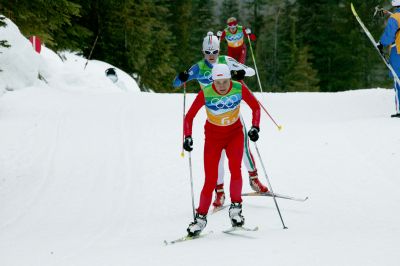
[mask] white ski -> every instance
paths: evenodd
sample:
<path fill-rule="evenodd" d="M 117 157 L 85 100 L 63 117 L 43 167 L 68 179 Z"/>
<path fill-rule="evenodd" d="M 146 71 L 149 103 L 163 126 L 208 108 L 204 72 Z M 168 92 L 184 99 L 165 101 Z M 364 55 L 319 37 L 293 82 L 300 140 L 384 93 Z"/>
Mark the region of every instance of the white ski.
<path fill-rule="evenodd" d="M 237 226 L 236 227 L 232 227 L 226 230 L 221 231 L 224 233 L 229 233 L 227 234 L 237 231 L 257 231 L 259 229 L 258 226 L 251 228 L 240 226 L 241 227 Z"/>
<path fill-rule="evenodd" d="M 228 207 L 229 206 L 231 205 L 224 205 L 219 207 L 214 207 L 211 211 L 209 215 L 215 214 L 216 213 Z"/>
<path fill-rule="evenodd" d="M 270 193 L 272 192 L 251 192 L 249 193 L 242 193 L 242 196 L 264 196 L 273 197 L 285 199 L 297 201 L 303 202 L 307 200 L 308 198 L 309 197 L 302 198 L 298 198 L 290 196 L 279 194 L 275 193 L 275 194 Z"/>
<path fill-rule="evenodd" d="M 164 240 L 164 244 L 166 245 L 170 245 L 186 241 L 201 238 L 213 233 L 213 231 L 209 231 L 207 232 L 206 232 L 196 236 L 191 236 L 187 235 L 183 237 L 179 238 L 175 240 L 170 241 Z"/>

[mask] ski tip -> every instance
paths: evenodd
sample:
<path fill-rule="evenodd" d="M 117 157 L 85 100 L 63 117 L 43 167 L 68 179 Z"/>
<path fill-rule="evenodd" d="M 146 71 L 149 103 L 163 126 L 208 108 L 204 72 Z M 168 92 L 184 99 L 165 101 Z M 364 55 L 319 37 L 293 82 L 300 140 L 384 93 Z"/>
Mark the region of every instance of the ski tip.
<path fill-rule="evenodd" d="M 354 15 L 356 13 L 353 3 L 352 2 L 350 3 L 351 9 Z"/>

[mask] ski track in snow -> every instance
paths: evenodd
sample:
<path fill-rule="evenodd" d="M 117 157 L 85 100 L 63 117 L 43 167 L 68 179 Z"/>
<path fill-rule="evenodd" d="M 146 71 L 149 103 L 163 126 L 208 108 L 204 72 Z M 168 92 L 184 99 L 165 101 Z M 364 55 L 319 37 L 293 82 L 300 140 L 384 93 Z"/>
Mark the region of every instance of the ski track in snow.
<path fill-rule="evenodd" d="M 221 233 L 230 226 L 227 208 L 209 217 L 206 230 L 215 232 L 203 238 L 165 247 L 162 241 L 176 239 L 184 235 L 186 227 L 192 219 L 189 175 L 187 154 L 181 159 L 182 96 L 178 95 L 116 93 L 104 94 L 37 88 L 6 93 L 0 100 L 0 149 L 5 152 L 0 155 L 0 257 L 6 266 L 29 265 L 185 265 L 222 264 L 237 265 L 260 263 L 260 258 L 274 265 L 396 265 L 399 249 L 395 243 L 400 235 L 397 225 L 400 221 L 400 216 L 393 212 L 400 203 L 400 197 L 394 188 L 399 185 L 396 170 L 400 152 L 399 121 L 389 118 L 393 92 L 382 90 L 368 90 L 333 94 L 297 93 L 256 95 L 285 127 L 280 133 L 263 114 L 261 125 L 261 135 L 258 146 L 275 192 L 299 197 L 310 196 L 309 200 L 303 203 L 277 199 L 284 220 L 289 229 L 284 231 L 272 199 L 265 197 L 244 197 L 244 213 L 247 227 L 260 226 L 258 232 L 240 232 L 232 236 Z M 195 203 L 197 207 L 203 180 L 203 164 L 202 159 L 204 110 L 200 110 L 193 127 L 194 149 L 192 154 Z M 243 191 L 250 192 L 247 176 L 243 166 Z M 225 187 L 229 188 L 229 172 L 226 164 Z M 249 110 L 245 106 L 242 111 L 247 122 L 250 117 Z M 266 183 L 257 157 L 260 179 Z M 188 94 L 188 107 L 196 95 Z M 199 257 L 197 252 L 207 252 L 207 256 Z M 221 258 L 221 252 L 230 256 Z"/>

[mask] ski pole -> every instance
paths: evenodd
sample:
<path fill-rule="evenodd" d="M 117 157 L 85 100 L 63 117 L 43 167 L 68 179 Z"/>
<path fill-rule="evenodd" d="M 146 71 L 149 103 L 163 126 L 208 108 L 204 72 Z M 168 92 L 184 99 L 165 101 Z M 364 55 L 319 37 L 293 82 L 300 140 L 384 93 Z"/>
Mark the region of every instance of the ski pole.
<path fill-rule="evenodd" d="M 266 109 L 258 99 L 257 100 L 258 102 L 262 108 L 270 118 L 277 127 L 279 131 L 282 130 L 282 126 L 277 124 L 276 122 Z"/>
<path fill-rule="evenodd" d="M 186 96 L 186 82 L 184 82 L 183 99 L 183 119 L 182 136 L 182 144 L 184 140 L 184 128 L 185 112 Z M 181 157 L 183 158 L 184 156 L 184 150 L 182 145 Z"/>
<path fill-rule="evenodd" d="M 261 92 L 263 92 L 262 86 L 260 80 L 258 71 L 254 55 L 250 39 L 249 35 L 247 35 L 248 40 L 249 44 L 252 57 L 254 64 L 257 77 L 258 82 L 260 89 Z"/>
<path fill-rule="evenodd" d="M 192 171 L 192 167 L 191 152 L 189 152 L 189 165 L 190 175 L 191 191 L 192 207 L 193 215 L 194 223 L 195 221 L 195 213 L 194 196 L 193 182 Z"/>
<path fill-rule="evenodd" d="M 248 36 L 248 40 L 252 57 L 254 64 L 257 77 L 258 82 L 260 89 L 261 92 L 263 92 L 262 86 L 260 80 L 258 71 L 254 55 L 250 39 L 249 34 Z M 262 108 L 271 119 L 276 126 L 277 126 L 278 130 L 281 130 L 282 128 L 282 126 L 277 124 L 276 122 L 269 113 L 266 109 L 261 103 L 262 102 L 258 101 L 260 105 Z"/>
<path fill-rule="evenodd" d="M 263 161 L 262 161 L 260 153 L 257 146 L 256 142 L 254 142 L 255 147 L 262 167 L 267 181 L 269 187 L 271 191 L 272 196 L 273 194 L 273 199 L 282 223 L 283 227 L 283 229 L 288 229 L 284 223 L 279 207 L 277 203 L 275 194 L 274 193 L 269 179 L 266 171 L 265 168 Z"/>
<path fill-rule="evenodd" d="M 97 42 L 99 35 L 99 34 L 97 35 L 91 50 L 88 58 L 84 66 L 84 70 L 85 70 L 88 63 L 92 55 L 94 49 L 97 43 Z"/>

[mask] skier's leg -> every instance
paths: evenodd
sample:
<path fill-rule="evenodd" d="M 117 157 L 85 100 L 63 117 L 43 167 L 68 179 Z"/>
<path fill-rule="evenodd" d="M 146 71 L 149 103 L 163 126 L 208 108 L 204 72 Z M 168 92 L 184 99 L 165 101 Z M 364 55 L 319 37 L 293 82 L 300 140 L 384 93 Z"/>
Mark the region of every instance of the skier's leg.
<path fill-rule="evenodd" d="M 215 199 L 213 203 L 213 206 L 216 207 L 220 207 L 224 205 L 225 198 L 224 187 L 224 164 L 226 155 L 224 149 L 221 154 L 221 156 L 218 167 L 218 178 L 217 185 L 215 189 Z"/>
<path fill-rule="evenodd" d="M 204 146 L 204 162 L 205 180 L 203 188 L 201 192 L 200 199 L 199 208 L 198 206 L 197 212 L 202 215 L 206 215 L 212 200 L 212 194 L 216 186 L 218 175 L 218 165 L 220 160 L 221 154 L 223 148 L 223 144 L 220 143 L 207 136 Z"/>
<path fill-rule="evenodd" d="M 395 82 L 395 98 L 396 110 L 397 114 L 400 114 L 400 104 L 399 106 L 400 102 L 400 85 Z"/>
<path fill-rule="evenodd" d="M 243 132 L 240 128 L 232 137 L 226 147 L 226 153 L 229 163 L 229 167 L 231 174 L 230 190 L 231 202 L 234 203 L 241 203 L 242 201 L 241 195 L 242 189 L 242 184 L 241 165 L 243 154 L 243 145 L 244 139 Z"/>
<path fill-rule="evenodd" d="M 258 173 L 256 168 L 256 164 L 250 148 L 249 138 L 248 137 L 246 128 L 243 120 L 241 116 L 241 121 L 243 125 L 244 140 L 244 144 L 243 161 L 248 171 L 249 175 L 249 180 L 250 186 L 254 191 L 259 192 L 268 192 L 268 188 L 261 183 L 258 177 Z"/>
<path fill-rule="evenodd" d="M 221 154 L 221 156 L 218 167 L 218 178 L 217 185 L 225 183 L 224 182 L 224 165 L 226 154 L 225 155 L 225 150 L 223 150 Z"/>
<path fill-rule="evenodd" d="M 240 52 L 240 57 L 239 55 L 238 62 L 244 64 L 245 64 L 247 53 L 247 48 L 245 44 L 244 43 Z"/>

